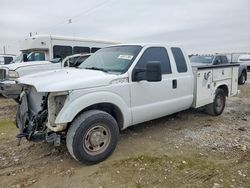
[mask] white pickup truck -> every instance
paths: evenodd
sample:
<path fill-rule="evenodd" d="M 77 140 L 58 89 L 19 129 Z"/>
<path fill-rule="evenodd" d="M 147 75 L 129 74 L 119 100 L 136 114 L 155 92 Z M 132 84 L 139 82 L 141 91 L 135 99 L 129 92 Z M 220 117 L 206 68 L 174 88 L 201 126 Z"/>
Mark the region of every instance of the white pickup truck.
<path fill-rule="evenodd" d="M 180 47 L 173 47 L 165 45 L 137 44 L 130 45 L 120 45 L 103 48 L 90 57 L 76 69 L 64 69 L 45 72 L 20 78 L 18 82 L 23 85 L 24 89 L 20 96 L 19 105 L 17 113 L 17 126 L 21 132 L 16 137 L 20 139 L 24 137 L 31 141 L 45 140 L 58 145 L 61 139 L 66 139 L 66 145 L 71 155 L 80 162 L 90 164 L 97 163 L 106 159 L 114 150 L 117 144 L 119 132 L 130 126 L 192 108 L 204 107 L 210 115 L 220 115 L 224 109 L 227 96 L 237 95 L 238 79 L 238 65 L 210 66 L 192 68 L 188 57 Z"/>
<path fill-rule="evenodd" d="M 0 94 L 1 94 L 5 97 L 15 99 L 13 100 L 18 100 L 19 97 L 22 90 L 22 86 L 17 83 L 17 79 L 23 76 L 24 76 L 41 72 L 51 70 L 59 69 L 63 67 L 76 67 L 80 64 L 87 58 L 92 54 L 86 53 L 82 53 L 84 54 L 77 54 L 65 57 L 62 62 L 58 61 L 54 62 L 46 61 L 34 61 L 26 62 L 14 63 L 6 65 L 0 66 Z"/>

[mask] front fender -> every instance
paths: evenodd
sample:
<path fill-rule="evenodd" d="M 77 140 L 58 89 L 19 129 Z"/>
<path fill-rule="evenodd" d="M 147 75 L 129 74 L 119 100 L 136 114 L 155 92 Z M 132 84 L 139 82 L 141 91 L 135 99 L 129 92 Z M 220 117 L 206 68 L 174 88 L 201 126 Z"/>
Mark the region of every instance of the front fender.
<path fill-rule="evenodd" d="M 72 121 L 78 114 L 80 112 L 86 108 L 92 105 L 100 103 L 110 103 L 118 107 L 122 113 L 124 122 L 123 123 L 123 128 L 125 128 L 130 125 L 131 125 L 132 121 L 132 117 L 130 108 L 128 106 L 125 102 L 119 95 L 109 92 L 97 92 L 93 93 L 90 93 L 82 96 L 71 101 L 70 98 L 72 96 L 69 96 L 69 100 L 66 101 L 65 104 L 59 113 L 55 121 L 56 124 L 68 123 Z"/>

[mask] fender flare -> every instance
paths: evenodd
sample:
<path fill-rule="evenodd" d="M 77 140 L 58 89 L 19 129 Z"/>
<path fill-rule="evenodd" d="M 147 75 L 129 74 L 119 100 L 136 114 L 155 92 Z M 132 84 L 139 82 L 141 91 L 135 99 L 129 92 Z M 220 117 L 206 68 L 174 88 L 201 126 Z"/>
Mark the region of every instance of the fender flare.
<path fill-rule="evenodd" d="M 225 86 L 227 90 L 227 92 L 226 94 L 225 92 L 226 96 L 230 96 L 230 91 L 231 93 L 229 85 L 226 83 L 220 83 L 220 84 L 216 86 L 215 93 L 217 89 L 223 86 L 224 87 Z M 214 98 L 214 97 L 213 96 L 213 98 Z"/>
<path fill-rule="evenodd" d="M 78 114 L 89 106 L 101 103 L 109 103 L 114 105 L 119 108 L 122 114 L 123 118 L 123 128 L 125 128 L 130 125 L 132 124 L 132 116 L 131 111 L 127 104 L 125 102 L 119 95 L 109 92 L 105 92 L 101 92 L 89 93 L 73 100 L 73 101 L 68 102 L 66 101 L 63 107 L 57 116 L 55 122 L 56 124 L 69 123 L 73 121 L 73 120 Z"/>

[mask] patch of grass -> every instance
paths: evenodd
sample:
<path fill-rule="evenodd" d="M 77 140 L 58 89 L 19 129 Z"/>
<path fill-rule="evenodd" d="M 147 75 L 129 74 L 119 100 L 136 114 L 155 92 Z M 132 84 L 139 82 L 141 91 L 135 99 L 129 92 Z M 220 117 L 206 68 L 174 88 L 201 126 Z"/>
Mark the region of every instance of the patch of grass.
<path fill-rule="evenodd" d="M 0 120 L 0 132 L 4 132 L 8 133 L 9 132 L 14 132 L 12 131 L 17 130 L 16 126 L 14 124 L 13 120 L 8 119 L 6 120 Z"/>

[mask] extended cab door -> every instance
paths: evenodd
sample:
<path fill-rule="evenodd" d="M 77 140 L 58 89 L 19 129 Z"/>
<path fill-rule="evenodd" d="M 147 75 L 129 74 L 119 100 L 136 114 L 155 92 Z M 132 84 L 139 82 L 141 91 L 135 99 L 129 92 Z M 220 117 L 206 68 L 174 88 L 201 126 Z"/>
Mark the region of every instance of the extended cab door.
<path fill-rule="evenodd" d="M 162 80 L 158 82 L 138 81 L 131 81 L 130 85 L 131 99 L 131 107 L 133 120 L 133 124 L 137 124 L 146 121 L 157 118 L 183 110 L 191 106 L 192 100 L 187 102 L 184 97 L 193 93 L 187 92 L 186 93 L 186 89 L 182 87 L 192 87 L 191 83 L 189 82 L 188 85 L 185 85 L 188 81 L 184 81 L 185 77 L 181 78 L 176 72 L 176 70 L 173 60 L 173 55 L 170 59 L 169 53 L 170 49 L 167 50 L 165 47 L 148 47 L 144 52 L 138 61 L 134 68 L 135 69 L 145 69 L 147 62 L 160 62 L 162 70 Z"/>

